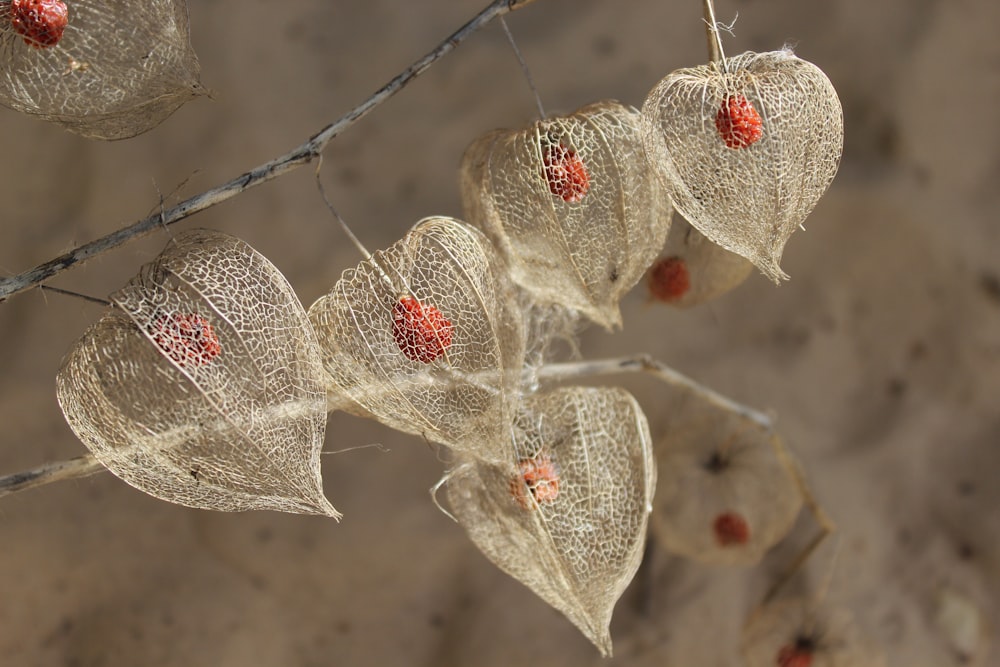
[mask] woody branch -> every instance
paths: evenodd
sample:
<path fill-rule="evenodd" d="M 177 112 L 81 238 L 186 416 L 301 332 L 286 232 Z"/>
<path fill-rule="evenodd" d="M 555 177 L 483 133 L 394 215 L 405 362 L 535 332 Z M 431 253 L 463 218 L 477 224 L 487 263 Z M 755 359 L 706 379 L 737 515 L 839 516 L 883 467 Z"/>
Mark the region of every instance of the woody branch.
<path fill-rule="evenodd" d="M 318 158 L 330 141 L 401 90 L 436 62 L 494 19 L 530 4 L 536 0 L 494 0 L 488 6 L 431 51 L 410 65 L 366 100 L 339 119 L 328 125 L 290 152 L 255 167 L 235 178 L 98 239 L 92 241 L 17 275 L 0 279 L 0 302 L 34 287 L 87 260 L 147 234 L 163 226 L 170 225 L 226 201 L 247 190 L 274 179 Z"/>

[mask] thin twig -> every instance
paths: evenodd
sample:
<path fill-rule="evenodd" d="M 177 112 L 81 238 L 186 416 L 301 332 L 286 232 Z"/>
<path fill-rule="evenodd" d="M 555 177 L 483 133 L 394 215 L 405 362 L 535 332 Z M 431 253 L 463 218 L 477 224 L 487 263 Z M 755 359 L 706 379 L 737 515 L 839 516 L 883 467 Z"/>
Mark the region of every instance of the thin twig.
<path fill-rule="evenodd" d="M 76 298 L 105 306 L 110 306 L 113 304 L 108 300 L 99 298 L 68 290 L 47 285 L 39 285 L 39 289 L 46 291 Z"/>
<path fill-rule="evenodd" d="M 766 415 L 725 397 L 670 368 L 665 364 L 646 355 L 631 357 L 548 365 L 537 370 L 537 379 L 546 382 L 556 382 L 587 377 L 632 372 L 647 372 L 673 385 L 680 386 L 691 390 L 725 409 L 732 410 L 770 430 L 773 426 L 772 420 Z M 42 465 L 34 469 L 0 477 L 0 498 L 12 493 L 42 486 L 53 482 L 87 476 L 102 469 L 91 454 L 75 459 Z M 351 411 L 351 402 L 345 399 L 340 393 L 331 391 L 327 398 L 327 411 L 346 410 Z M 161 443 L 183 440 L 189 433 L 183 426 L 174 433 L 160 433 L 155 438 Z M 295 418 L 297 405 L 287 406 L 274 406 L 283 418 Z M 476 379 L 465 377 L 456 380 L 468 382 Z M 307 405 L 300 408 L 307 411 L 312 409 Z"/>
<path fill-rule="evenodd" d="M 534 98 L 540 119 L 546 119 L 546 114 L 540 96 L 529 68 L 504 18 L 501 16 L 499 20 L 509 43 L 517 59 Z"/>
<path fill-rule="evenodd" d="M 322 156 L 320 156 L 315 172 L 315 178 L 318 191 L 326 206 L 337 222 L 341 229 L 349 239 L 365 260 L 372 260 L 372 255 L 361 242 L 347 223 L 341 216 L 328 197 L 321 178 Z"/>
<path fill-rule="evenodd" d="M 630 372 L 645 372 L 672 385 L 685 388 L 726 410 L 733 412 L 756 423 L 768 431 L 774 431 L 774 420 L 766 414 L 737 402 L 724 396 L 688 377 L 648 355 L 641 354 L 635 356 L 611 359 L 594 360 L 547 365 L 537 370 L 537 380 L 548 382 L 560 382 L 577 378 L 619 374 Z"/>
<path fill-rule="evenodd" d="M 55 482 L 73 479 L 79 479 L 106 470 L 93 455 L 89 454 L 77 458 L 45 464 L 33 469 L 0 477 L 0 497 Z"/>
<path fill-rule="evenodd" d="M 724 53 L 715 12 L 713 0 L 703 0 L 703 4 L 704 20 L 706 24 L 706 32 L 710 62 L 715 63 L 724 62 Z"/>
<path fill-rule="evenodd" d="M 152 232 L 160 227 L 176 223 L 194 214 L 223 202 L 249 189 L 278 177 L 316 159 L 331 140 L 402 89 L 437 61 L 495 18 L 521 8 L 535 0 L 494 0 L 485 9 L 427 54 L 412 64 L 376 92 L 364 102 L 287 154 L 264 163 L 223 184 L 187 199 L 175 206 L 156 213 L 103 237 L 83 245 L 20 274 L 0 280 L 0 303 L 15 295 L 33 287 L 91 258 Z"/>

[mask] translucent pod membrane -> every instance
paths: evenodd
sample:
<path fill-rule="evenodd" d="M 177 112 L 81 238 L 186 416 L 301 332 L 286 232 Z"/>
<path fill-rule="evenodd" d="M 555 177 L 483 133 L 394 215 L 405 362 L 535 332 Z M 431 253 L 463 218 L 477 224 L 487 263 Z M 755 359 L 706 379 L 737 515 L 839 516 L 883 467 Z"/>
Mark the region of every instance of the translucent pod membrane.
<path fill-rule="evenodd" d="M 666 550 L 704 563 L 748 566 L 759 562 L 763 555 L 789 532 L 803 504 L 802 492 L 790 466 L 794 464 L 776 435 L 743 416 L 691 392 L 683 391 L 682 398 L 664 397 L 660 417 L 666 428 L 655 434 L 657 464 L 660 471 L 659 488 L 651 521 L 653 534 Z"/>
<path fill-rule="evenodd" d="M 743 630 L 741 650 L 747 667 L 883 667 L 887 664 L 882 650 L 868 641 L 857 628 L 850 614 L 846 610 L 822 607 L 808 599 L 797 598 L 774 602 L 759 609 L 751 616 Z"/>
<path fill-rule="evenodd" d="M 775 282 L 788 277 L 778 265 L 787 239 L 809 214 L 837 172 L 843 144 L 843 121 L 841 104 L 831 82 L 817 66 L 796 57 L 790 50 L 761 53 L 748 52 L 719 63 L 677 70 L 658 83 L 650 93 L 642 108 L 642 134 L 647 154 L 679 212 L 701 233 L 721 246 L 748 259 Z"/>
<path fill-rule="evenodd" d="M 483 228 L 505 255 L 515 281 L 542 303 L 557 303 L 576 310 L 608 329 L 622 326 L 618 304 L 623 295 L 637 283 L 662 246 L 669 229 L 673 208 L 643 158 L 638 111 L 610 100 L 586 106 L 569 116 L 548 118 L 522 130 L 498 130 L 480 137 L 468 148 L 462 161 L 461 184 L 464 209 L 471 222 Z"/>
<path fill-rule="evenodd" d="M 286 280 L 270 262 L 244 242 L 220 233 L 197 229 L 178 235 L 162 254 L 110 298 L 115 305 L 70 348 L 57 377 L 57 397 L 70 427 L 102 464 L 126 482 L 155 497 L 190 507 L 228 511 L 264 509 L 340 517 L 323 495 L 319 463 L 327 416 L 323 369 L 318 348 L 304 310 Z"/>
<path fill-rule="evenodd" d="M 355 411 L 390 426 L 493 461 L 508 461 L 509 453 L 503 446 L 518 398 L 525 351 L 524 321 L 510 281 L 488 239 L 480 231 L 452 218 L 437 217 L 421 220 L 398 242 L 345 272 L 330 292 L 310 306 L 309 317 L 319 337 L 325 367 L 336 392 L 345 394 L 357 404 Z"/>
<path fill-rule="evenodd" d="M 90 138 L 110 140 L 132 137 L 155 127 L 184 103 L 206 92 L 199 82 L 200 66 L 189 41 L 187 10 L 185 0 L 1 0 L 0 5 L 0 104 L 59 124 L 73 132 Z"/>
<path fill-rule="evenodd" d="M 558 304 L 542 304 L 534 300 L 521 289 L 520 296 L 525 325 L 527 345 L 525 363 L 522 376 L 524 380 L 526 393 L 537 390 L 539 383 L 536 373 L 548 363 L 567 358 L 578 359 L 582 356 L 579 347 L 578 334 L 586 325 L 581 319 L 578 312 L 564 307 Z"/>
<path fill-rule="evenodd" d="M 656 474 L 646 418 L 634 398 L 623 389 L 570 387 L 526 399 L 513 427 L 514 456 L 504 464 L 493 464 L 462 457 L 446 478 L 448 504 L 477 547 L 494 563 L 563 613 L 607 656 L 612 652 L 609 625 L 614 605 L 631 580 L 641 560 Z"/>
<path fill-rule="evenodd" d="M 647 275 L 647 286 L 652 299 L 675 307 L 684 308 L 702 304 L 720 297 L 743 283 L 752 271 L 753 265 L 750 261 L 715 244 L 684 220 L 675 218 L 660 258 L 653 263 Z"/>

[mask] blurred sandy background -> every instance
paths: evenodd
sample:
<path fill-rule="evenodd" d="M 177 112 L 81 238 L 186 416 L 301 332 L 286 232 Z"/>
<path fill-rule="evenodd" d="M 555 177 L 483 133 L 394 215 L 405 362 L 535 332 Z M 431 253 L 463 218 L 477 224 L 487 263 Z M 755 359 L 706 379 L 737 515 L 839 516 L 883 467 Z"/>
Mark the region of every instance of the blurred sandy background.
<path fill-rule="evenodd" d="M 845 106 L 846 146 L 839 176 L 806 225 L 790 242 L 782 265 L 793 279 L 778 289 L 757 275 L 737 292 L 710 306 L 683 313 L 648 305 L 640 287 L 624 301 L 624 333 L 587 332 L 583 350 L 590 357 L 648 351 L 725 394 L 779 415 L 780 430 L 803 461 L 816 494 L 840 527 L 841 548 L 830 600 L 851 610 L 896 666 L 937 667 L 965 664 L 935 625 L 936 602 L 944 589 L 966 596 L 985 613 L 984 635 L 997 635 L 1000 592 L 1000 200 L 1000 42 L 1000 6 L 988 0 L 843 0 L 834 2 L 720 0 L 719 19 L 739 18 L 726 51 L 771 50 L 788 43 L 829 73 Z M 378 442 L 387 446 L 325 457 L 326 494 L 346 518 L 341 522 L 269 513 L 230 515 L 185 509 L 149 498 L 107 474 L 19 494 L 0 503 L 0 665 L 78 666 L 573 665 L 602 663 L 594 649 L 565 619 L 484 559 L 426 494 L 443 467 L 425 443 L 355 418 L 333 415 L 326 449 Z M 192 38 L 214 99 L 194 101 L 145 137 L 111 144 L 92 143 L 9 111 L 0 112 L 1 271 L 15 273 L 147 214 L 160 200 L 187 197 L 286 151 L 361 100 L 486 5 L 484 0 L 301 0 L 293 3 L 206 0 L 191 2 Z M 491 26 L 331 145 L 323 168 L 330 195 L 370 249 L 388 245 L 424 214 L 460 214 L 455 171 L 465 145 L 482 131 L 532 121 L 534 104 L 499 26 Z M 672 69 L 705 60 L 700 3 L 693 0 L 542 0 L 509 18 L 550 113 L 611 97 L 639 106 L 653 84 Z M 804 516 L 787 542 L 752 572 L 699 567 L 656 552 L 619 604 L 612 627 L 618 665 L 737 666 L 739 627 L 788 557 L 813 531 Z M 63 353 L 101 311 L 82 302 L 33 292 L 0 304 L 0 473 L 83 453 L 56 406 L 53 381 Z M 215 228 L 240 235 L 275 262 L 309 305 L 358 257 L 326 214 L 308 167 L 180 224 Z M 101 257 L 52 283 L 100 296 L 116 289 L 164 246 L 166 232 Z M 834 550 L 828 542 L 792 587 L 803 590 L 826 577 Z M 626 382 L 655 413 L 656 385 L 633 378 Z M 996 650 L 977 664 L 999 665 Z"/>

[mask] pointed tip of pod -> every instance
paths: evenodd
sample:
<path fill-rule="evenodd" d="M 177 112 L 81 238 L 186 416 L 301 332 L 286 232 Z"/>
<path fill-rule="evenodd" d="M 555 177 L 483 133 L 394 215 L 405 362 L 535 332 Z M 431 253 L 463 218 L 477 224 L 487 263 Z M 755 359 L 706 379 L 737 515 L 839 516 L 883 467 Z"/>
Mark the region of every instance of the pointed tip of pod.
<path fill-rule="evenodd" d="M 287 500 L 294 504 L 295 508 L 293 512 L 307 515 L 322 516 L 331 518 L 338 522 L 343 518 L 343 514 L 334 508 L 327 498 L 319 491 L 315 496 L 305 496 Z M 289 508 L 285 506 L 278 509 L 282 511 L 288 512 Z"/>
<path fill-rule="evenodd" d="M 591 641 L 595 644 L 603 658 L 611 658 L 613 655 L 613 648 L 609 630 L 605 630 L 600 636 L 590 637 Z"/>
<path fill-rule="evenodd" d="M 343 518 L 343 514 L 334 508 L 330 502 L 323 497 L 322 503 L 317 506 L 317 514 L 331 518 L 338 522 Z"/>

